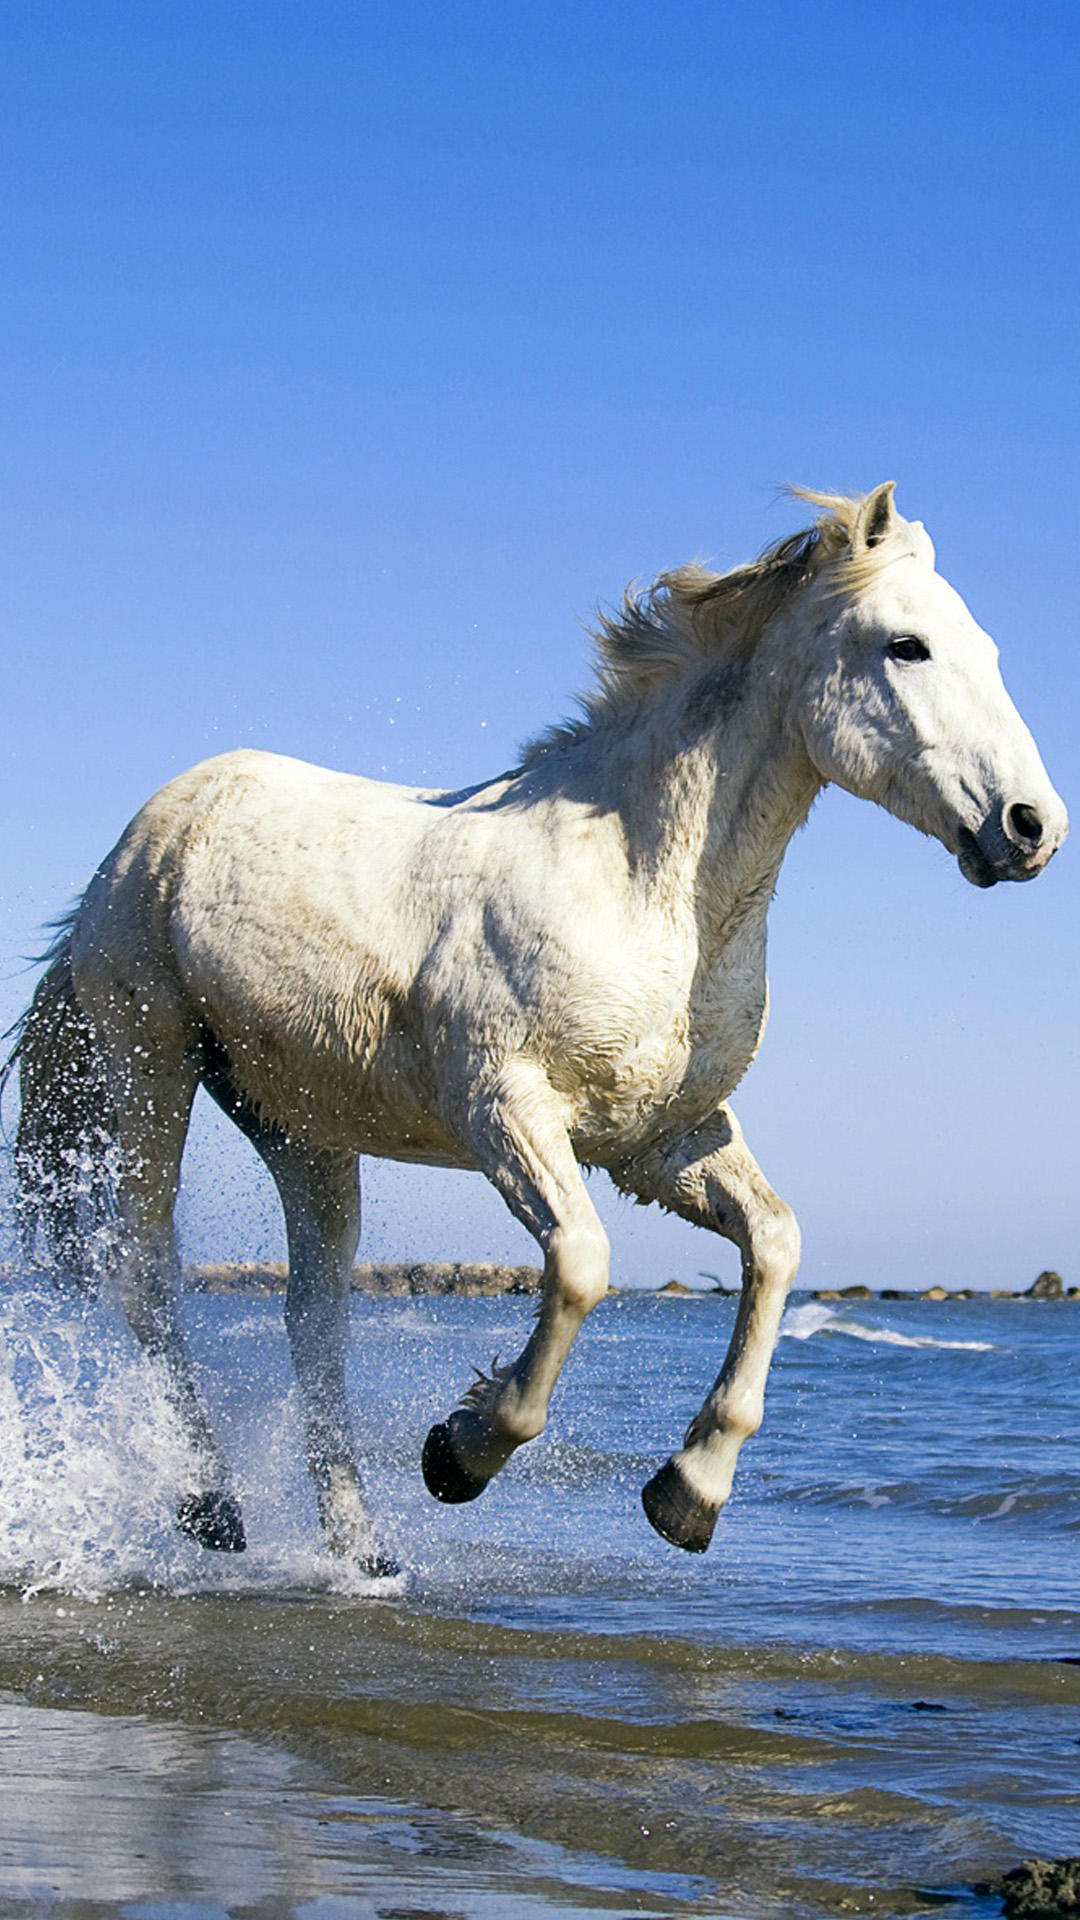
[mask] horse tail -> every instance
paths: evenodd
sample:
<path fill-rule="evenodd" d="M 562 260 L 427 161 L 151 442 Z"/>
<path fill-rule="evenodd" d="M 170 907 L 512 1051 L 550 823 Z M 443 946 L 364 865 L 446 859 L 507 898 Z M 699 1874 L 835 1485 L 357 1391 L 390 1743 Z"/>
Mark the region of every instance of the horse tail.
<path fill-rule="evenodd" d="M 79 1005 L 72 972 L 72 940 L 78 905 L 59 923 L 56 938 L 42 959 L 46 967 L 28 1008 L 5 1037 L 14 1042 L 0 1072 L 0 1095 L 17 1065 L 21 1100 L 14 1147 L 16 1221 L 22 1254 L 31 1262 L 39 1228 L 55 1264 L 67 1279 L 92 1286 L 95 1244 L 109 1209 L 108 1148 L 116 1133 L 105 1065 L 97 1046 L 93 1024 Z"/>

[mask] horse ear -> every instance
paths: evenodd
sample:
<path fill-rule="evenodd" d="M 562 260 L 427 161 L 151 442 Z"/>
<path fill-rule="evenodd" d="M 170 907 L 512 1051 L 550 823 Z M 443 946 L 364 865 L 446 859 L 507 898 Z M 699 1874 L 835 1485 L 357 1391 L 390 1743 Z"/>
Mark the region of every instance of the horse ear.
<path fill-rule="evenodd" d="M 899 517 L 896 511 L 893 499 L 895 482 L 890 481 L 881 484 L 866 496 L 861 505 L 853 531 L 853 547 L 873 548 L 885 541 L 894 530 Z"/>

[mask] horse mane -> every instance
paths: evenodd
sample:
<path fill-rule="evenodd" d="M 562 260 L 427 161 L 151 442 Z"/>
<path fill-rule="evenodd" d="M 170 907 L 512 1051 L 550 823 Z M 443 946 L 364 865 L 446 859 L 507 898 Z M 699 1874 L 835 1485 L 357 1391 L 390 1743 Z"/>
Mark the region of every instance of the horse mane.
<path fill-rule="evenodd" d="M 872 544 L 857 541 L 856 532 L 865 498 L 790 487 L 785 491 L 821 509 L 812 525 L 768 545 L 756 559 L 720 574 L 694 562 L 660 573 L 646 589 L 627 587 L 617 612 L 603 613 L 593 633 L 597 685 L 580 697 L 581 716 L 552 726 L 525 746 L 522 764 L 527 766 L 548 752 L 570 745 L 630 712 L 661 685 L 700 665 L 749 659 L 770 622 L 803 586 L 830 573 L 834 592 L 857 591 L 901 553 L 916 551 L 906 522 L 897 516 L 889 539 Z"/>

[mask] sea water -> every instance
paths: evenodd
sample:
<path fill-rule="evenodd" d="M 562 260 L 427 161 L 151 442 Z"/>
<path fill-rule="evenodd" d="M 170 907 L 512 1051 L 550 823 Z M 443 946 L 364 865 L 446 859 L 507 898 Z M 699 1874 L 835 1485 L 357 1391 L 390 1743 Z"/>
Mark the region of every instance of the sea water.
<path fill-rule="evenodd" d="M 12 1283 L 0 1306 L 0 1913 L 190 1920 L 243 1912 L 266 1920 L 602 1913 L 741 1916 L 1000 1912 L 974 1885 L 1027 1855 L 1080 1852 L 1079 1304 L 1063 1302 L 791 1304 L 781 1330 L 762 1431 L 744 1452 L 734 1497 L 706 1557 L 680 1555 L 649 1531 L 639 1487 L 676 1443 L 714 1375 L 730 1334 L 733 1301 L 621 1293 L 591 1316 L 557 1390 L 548 1429 L 471 1507 L 441 1508 L 428 1498 L 417 1468 L 423 1437 L 480 1367 L 521 1348 L 532 1314 L 528 1300 L 354 1299 L 349 1381 L 374 1515 L 403 1569 L 395 1582 L 367 1583 L 321 1552 L 278 1298 L 190 1296 L 185 1311 L 196 1361 L 244 1506 L 250 1550 L 240 1558 L 205 1554 L 177 1532 L 170 1518 L 189 1463 L 160 1381 L 110 1307 Z"/>

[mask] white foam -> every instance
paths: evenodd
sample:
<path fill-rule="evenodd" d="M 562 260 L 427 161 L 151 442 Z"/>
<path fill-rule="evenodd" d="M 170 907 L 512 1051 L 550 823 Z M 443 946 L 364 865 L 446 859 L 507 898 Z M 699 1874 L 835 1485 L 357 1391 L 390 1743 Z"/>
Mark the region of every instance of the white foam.
<path fill-rule="evenodd" d="M 788 1309 L 781 1324 L 780 1335 L 805 1341 L 819 1333 L 849 1337 L 871 1343 L 912 1348 L 936 1348 L 975 1351 L 993 1351 L 993 1343 L 982 1341 L 947 1340 L 927 1335 L 908 1335 L 887 1327 L 872 1327 L 842 1316 L 823 1303 L 810 1302 Z"/>
<path fill-rule="evenodd" d="M 809 1302 L 801 1305 L 788 1307 L 781 1322 L 780 1336 L 805 1340 L 829 1326 L 837 1317 L 830 1308 L 819 1303 Z"/>

